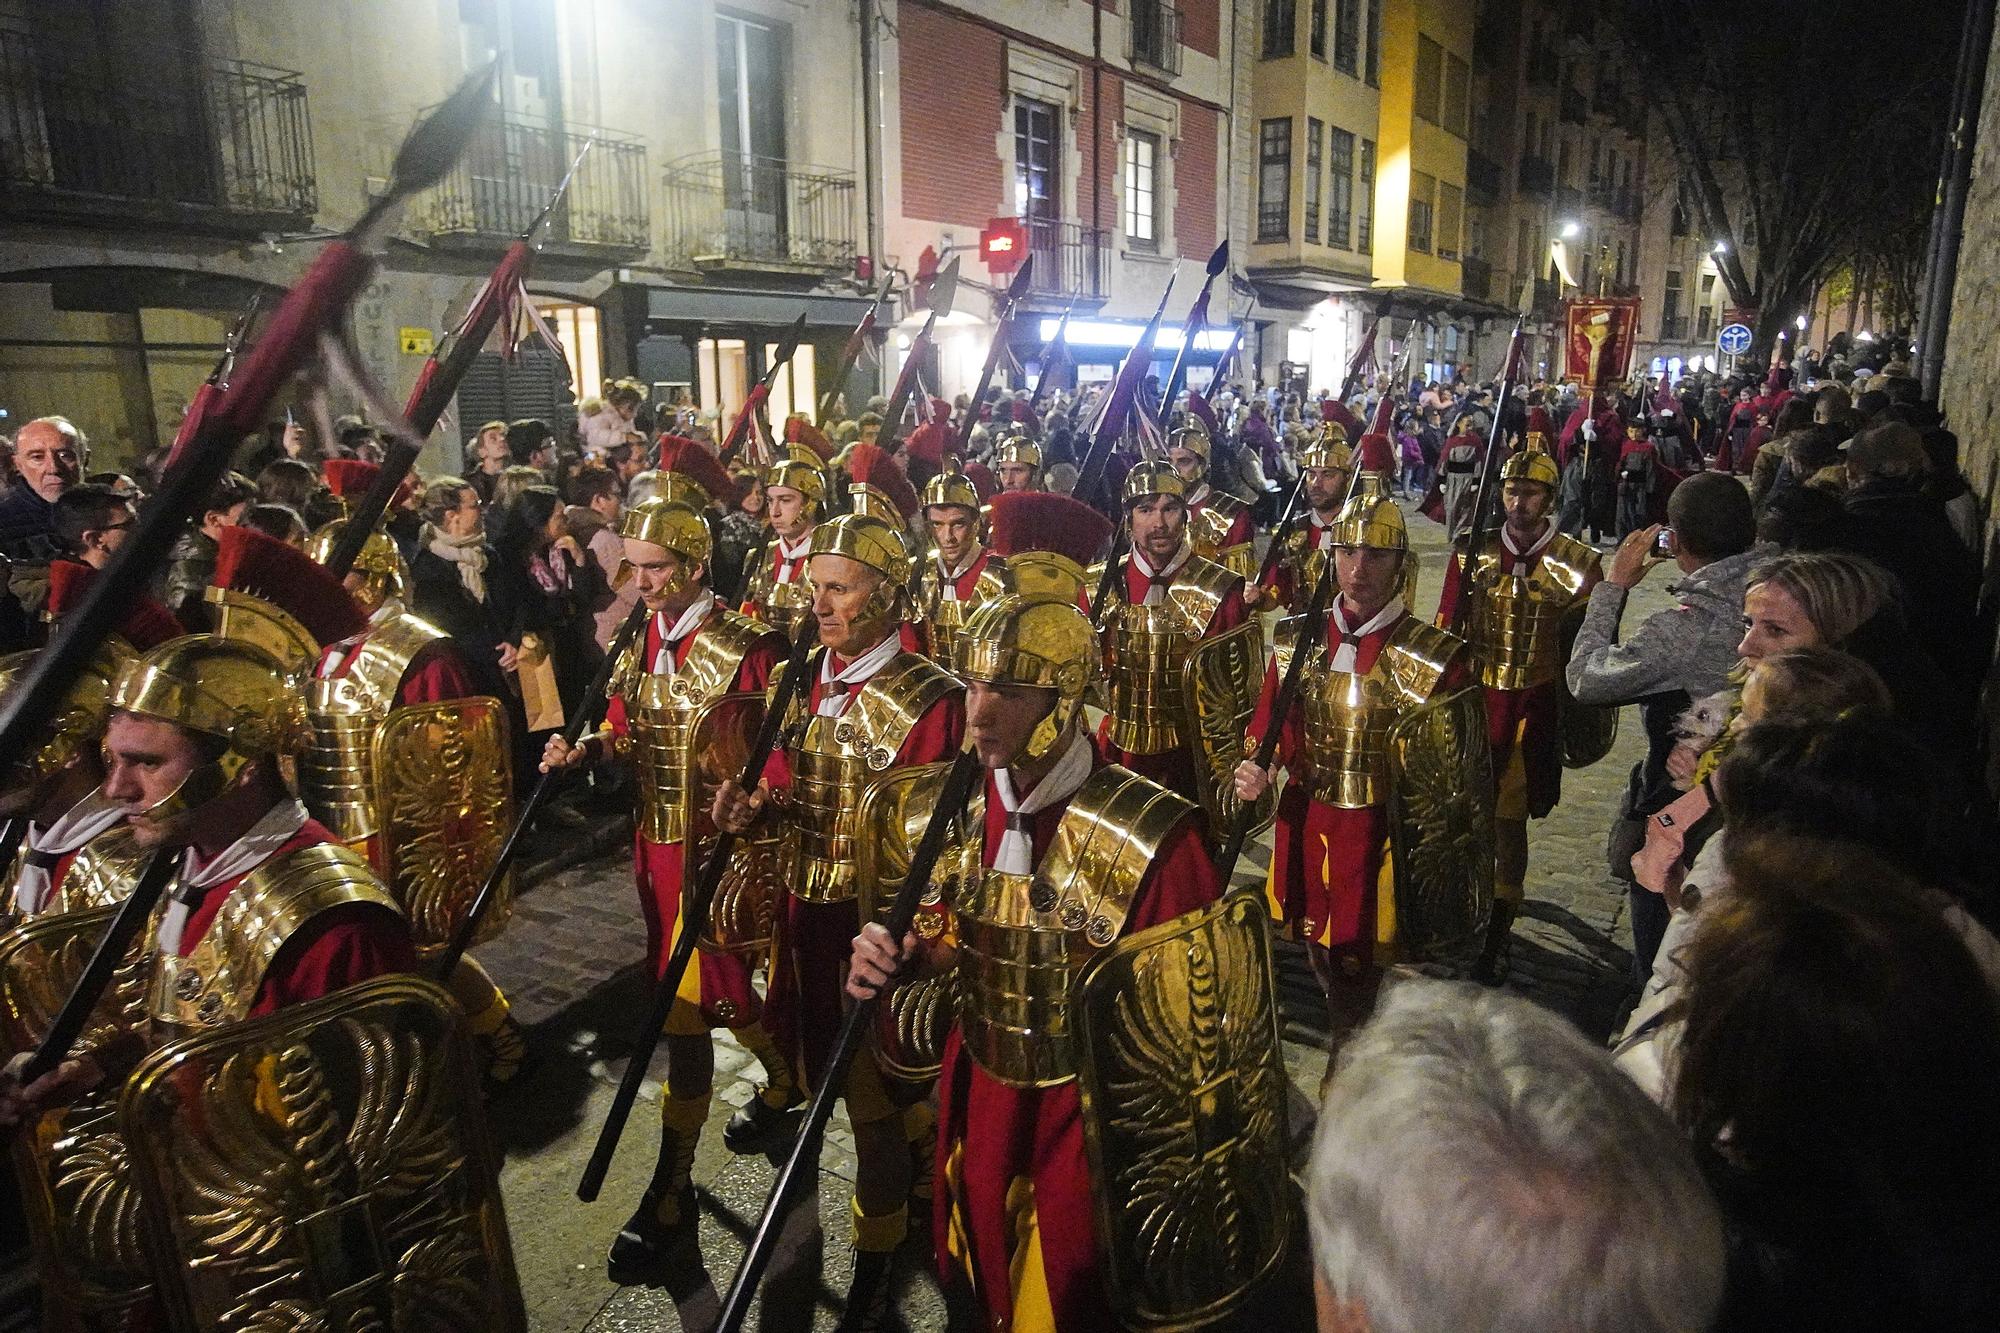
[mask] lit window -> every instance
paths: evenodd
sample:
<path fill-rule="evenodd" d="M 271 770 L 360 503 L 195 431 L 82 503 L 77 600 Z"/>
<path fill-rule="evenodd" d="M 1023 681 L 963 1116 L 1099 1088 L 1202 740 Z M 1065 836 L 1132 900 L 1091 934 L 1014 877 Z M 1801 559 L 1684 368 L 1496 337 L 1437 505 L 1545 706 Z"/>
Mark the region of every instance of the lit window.
<path fill-rule="evenodd" d="M 1132 249 L 1157 251 L 1159 244 L 1157 169 L 1159 150 L 1159 136 L 1143 131 L 1128 130 L 1124 150 L 1124 200 L 1125 234 Z"/>

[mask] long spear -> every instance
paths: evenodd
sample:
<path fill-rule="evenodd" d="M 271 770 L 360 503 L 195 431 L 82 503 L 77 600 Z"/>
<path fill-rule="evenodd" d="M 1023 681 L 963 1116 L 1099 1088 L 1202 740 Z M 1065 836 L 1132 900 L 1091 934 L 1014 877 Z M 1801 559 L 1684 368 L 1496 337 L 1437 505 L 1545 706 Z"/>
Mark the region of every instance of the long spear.
<path fill-rule="evenodd" d="M 226 335 L 223 348 L 213 369 L 191 399 L 168 454 L 168 466 L 174 465 L 196 438 L 215 402 L 226 386 L 237 356 L 241 341 L 262 301 L 262 293 L 255 294 L 243 313 L 236 318 Z"/>
<path fill-rule="evenodd" d="M 237 443 L 262 425 L 266 408 L 312 353 L 321 335 L 337 323 L 372 278 L 376 261 L 364 250 L 380 238 L 388 212 L 412 194 L 436 184 L 454 165 L 491 102 L 492 65 L 467 81 L 404 140 L 393 165 L 389 188 L 346 234 L 330 243 L 275 310 L 256 346 L 244 358 L 178 461 L 170 466 L 135 527 L 75 608 L 66 615 L 15 691 L 0 706 L 0 754 L 21 754 L 48 719 L 132 599 L 161 566 L 188 518 L 207 502 Z"/>
<path fill-rule="evenodd" d="M 403 411 L 409 435 L 395 434 L 387 441 L 380 470 L 353 508 L 325 565 L 336 578 L 345 577 L 415 463 L 422 442 L 428 438 L 498 321 L 520 297 L 533 255 L 533 238 L 563 200 L 595 140 L 587 140 L 541 211 L 509 246 L 450 338 L 450 346 L 441 359 L 435 351 L 422 366 Z"/>
<path fill-rule="evenodd" d="M 1078 299 L 1072 296 L 1059 319 L 1054 333 L 1043 349 L 1040 360 L 1041 367 L 1030 398 L 1031 406 L 1041 402 L 1048 387 L 1058 359 L 1064 355 L 1064 339 L 1069 319 Z"/>
<path fill-rule="evenodd" d="M 828 387 L 818 403 L 815 415 L 815 425 L 823 429 L 830 418 L 835 404 L 845 389 L 847 382 L 863 351 L 868 337 L 875 328 L 881 307 L 886 300 L 891 280 L 885 276 L 870 306 L 849 336 Z"/>
<path fill-rule="evenodd" d="M 1206 329 L 1212 287 L 1216 277 L 1227 269 L 1230 243 L 1225 239 L 1213 251 L 1207 263 L 1204 282 L 1183 326 L 1182 340 L 1160 398 L 1160 414 L 1163 422 L 1169 418 L 1173 404 L 1185 382 L 1198 336 Z"/>
<path fill-rule="evenodd" d="M 846 1072 L 871 1025 L 880 995 L 858 1001 L 847 1010 L 800 1130 L 775 1181 L 759 1221 L 730 1286 L 715 1327 L 716 1333 L 738 1333 L 763 1273 L 768 1264 L 792 1197 L 816 1168 L 821 1138 L 845 1083 Z M 906 936 L 952 825 L 964 809 L 984 771 L 972 750 L 962 750 L 954 761 L 884 923 L 892 938 L 900 941 Z"/>
<path fill-rule="evenodd" d="M 888 450 L 904 431 L 904 415 L 920 381 L 920 360 L 932 344 L 935 326 L 940 317 L 950 314 L 954 307 L 960 267 L 960 257 L 954 254 L 938 271 L 931 283 L 929 313 L 917 336 L 912 341 L 885 409 L 879 438 L 883 449 Z"/>
<path fill-rule="evenodd" d="M 731 463 L 747 440 L 750 426 L 760 413 L 779 372 L 789 365 L 804 335 L 807 316 L 802 312 L 788 329 L 776 355 L 768 363 L 764 373 L 748 395 L 719 452 L 720 461 L 726 466 Z"/>
<path fill-rule="evenodd" d="M 393 165 L 389 189 L 346 234 L 330 243 L 278 307 L 265 331 L 164 478 L 133 530 L 76 606 L 65 616 L 17 689 L 0 706 L 0 754 L 23 753 L 178 536 L 187 518 L 206 502 L 239 440 L 258 427 L 270 402 L 366 287 L 376 264 L 365 248 L 380 238 L 388 211 L 411 194 L 435 184 L 453 167 L 490 103 L 491 65 L 464 83 L 404 140 Z M 179 858 L 157 854 L 111 922 L 28 1067 L 30 1078 L 52 1070 L 67 1056 L 88 1015 L 93 1012 L 128 945 L 147 920 Z"/>
<path fill-rule="evenodd" d="M 1005 350 L 1012 322 L 1029 289 L 1029 282 L 1035 258 L 1030 253 L 1023 261 L 998 304 L 996 327 L 973 395 L 957 426 L 952 452 L 961 458 L 965 456 L 979 411 L 993 380 L 1001 356 Z"/>
<path fill-rule="evenodd" d="M 1072 497 L 1087 503 L 1094 503 L 1108 463 L 1109 454 L 1118 437 L 1123 433 L 1139 385 L 1152 361 L 1157 332 L 1175 280 L 1171 276 L 1156 309 L 1128 356 L 1107 397 L 1097 422 L 1089 452 L 1071 491 Z"/>
<path fill-rule="evenodd" d="M 586 1203 L 596 1200 L 674 1003 L 721 880 L 731 861 L 739 835 L 721 831 L 702 865 L 692 891 L 682 898 L 681 927 L 666 965 L 654 988 L 645 1022 L 635 1034 L 626 1069 L 577 1188 L 577 1197 Z M 808 654 L 817 638 L 817 621 L 805 616 L 789 651 L 787 664 L 738 775 L 738 785 L 747 790 L 753 789 L 777 741 L 785 716 L 806 681 L 818 676 L 818 658 L 808 662 Z M 682 843 L 684 858 L 695 841 L 692 828 Z"/>
<path fill-rule="evenodd" d="M 1450 628 L 1455 633 L 1462 631 L 1471 600 L 1469 583 L 1464 576 L 1470 572 L 1470 563 L 1482 545 L 1493 494 L 1493 477 L 1504 430 L 1503 423 L 1521 364 L 1525 316 L 1519 316 L 1512 332 L 1481 469 L 1481 474 L 1475 490 L 1473 514 L 1467 530 L 1458 595 L 1453 607 Z"/>

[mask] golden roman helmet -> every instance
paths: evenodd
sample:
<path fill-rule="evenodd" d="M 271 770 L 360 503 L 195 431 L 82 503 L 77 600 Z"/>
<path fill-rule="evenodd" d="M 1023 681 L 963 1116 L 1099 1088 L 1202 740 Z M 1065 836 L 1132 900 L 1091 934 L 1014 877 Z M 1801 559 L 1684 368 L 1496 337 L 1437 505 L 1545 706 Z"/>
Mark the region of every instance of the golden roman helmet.
<path fill-rule="evenodd" d="M 134 654 L 115 637 L 102 645 L 63 696 L 52 719 L 43 726 L 41 744 L 25 748 L 0 774 L 0 784 L 11 790 L 39 785 L 52 777 L 82 749 L 96 746 L 110 712 L 109 694 L 120 669 Z M 0 699 L 4 699 L 23 683 L 38 655 L 35 649 L 0 655 Z"/>
<path fill-rule="evenodd" d="M 966 509 L 977 515 L 981 507 L 977 491 L 970 479 L 954 467 L 936 474 L 925 482 L 921 495 L 922 508 L 941 507 L 958 507 Z"/>
<path fill-rule="evenodd" d="M 1327 468 L 1345 470 L 1350 466 L 1352 455 L 1345 428 L 1338 422 L 1324 422 L 1318 433 L 1298 452 L 1297 461 L 1301 468 Z"/>
<path fill-rule="evenodd" d="M 1343 506 L 1333 525 L 1332 546 L 1339 547 L 1385 550 L 1407 553 L 1408 545 L 1406 524 L 1402 513 L 1393 500 L 1381 495 L 1357 495 Z"/>
<path fill-rule="evenodd" d="M 1547 438 L 1542 432 L 1531 432 L 1526 438 L 1524 448 L 1507 459 L 1501 470 L 1501 481 L 1517 480 L 1535 482 L 1548 486 L 1552 491 L 1560 485 L 1560 473 L 1555 461 L 1547 451 Z"/>
<path fill-rule="evenodd" d="M 1135 464 L 1126 474 L 1121 489 L 1123 504 L 1128 507 L 1149 496 L 1171 496 L 1185 501 L 1190 484 L 1169 464 L 1161 460 L 1146 460 Z"/>
<path fill-rule="evenodd" d="M 310 739 L 302 696 L 276 657 L 248 643 L 213 635 L 190 635 L 171 640 L 125 664 L 112 687 L 109 704 L 115 710 L 164 721 L 222 742 L 220 750 L 188 776 L 181 786 L 150 810 L 157 817 L 197 808 L 224 792 L 250 760 L 298 753 Z"/>
<path fill-rule="evenodd" d="M 815 517 L 824 516 L 828 489 L 826 475 L 811 450 L 803 446 L 791 446 L 786 457 L 779 459 L 764 471 L 763 482 L 766 487 L 778 486 L 794 489 L 813 502 Z"/>
<path fill-rule="evenodd" d="M 383 531 L 377 530 L 370 533 L 352 567 L 352 572 L 361 576 L 361 587 L 351 590 L 364 611 L 371 613 L 389 599 L 404 599 L 409 581 L 408 569 L 394 541 Z M 342 518 L 326 523 L 309 538 L 306 548 L 307 554 L 316 562 L 325 566 L 349 520 Z"/>
<path fill-rule="evenodd" d="M 901 531 L 881 519 L 867 514 L 847 513 L 813 527 L 808 552 L 808 557 L 830 554 L 851 558 L 884 576 L 865 611 L 872 617 L 898 615 L 907 598 L 914 565 Z"/>
<path fill-rule="evenodd" d="M 684 502 L 656 495 L 626 509 L 620 521 L 619 533 L 621 537 L 659 546 L 692 562 L 707 563 L 712 551 L 712 536 L 699 510 Z"/>
<path fill-rule="evenodd" d="M 1183 449 L 1198 455 L 1205 465 L 1210 459 L 1212 443 L 1208 430 L 1200 422 L 1190 422 L 1179 427 L 1170 433 L 1166 442 L 1166 450 Z"/>
<path fill-rule="evenodd" d="M 1094 664 L 1099 660 L 1097 638 L 1089 620 L 1071 600 L 1058 596 L 1009 594 L 983 603 L 966 621 L 959 636 L 959 674 L 964 678 L 992 684 L 1014 684 L 1054 689 L 1057 702 L 1031 733 L 1024 750 L 1030 759 L 1044 758 L 1080 709 Z"/>
<path fill-rule="evenodd" d="M 1042 452 L 1038 443 L 1031 437 L 1025 434 L 1015 434 L 1003 438 L 995 449 L 992 463 L 996 469 L 1003 464 L 1025 464 L 1039 473 L 1042 466 Z"/>

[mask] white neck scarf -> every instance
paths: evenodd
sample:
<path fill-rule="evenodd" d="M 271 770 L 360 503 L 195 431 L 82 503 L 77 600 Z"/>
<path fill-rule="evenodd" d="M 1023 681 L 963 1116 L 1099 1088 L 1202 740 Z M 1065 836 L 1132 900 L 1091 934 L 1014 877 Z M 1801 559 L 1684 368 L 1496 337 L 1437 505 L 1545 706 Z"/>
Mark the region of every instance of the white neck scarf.
<path fill-rule="evenodd" d="M 107 799 L 100 789 L 92 791 L 47 827 L 31 823 L 25 838 L 15 892 L 15 907 L 23 913 L 34 914 L 44 910 L 54 889 L 53 864 L 61 857 L 80 850 L 88 843 L 125 819 L 126 805 Z"/>
<path fill-rule="evenodd" d="M 279 799 L 250 829 L 208 863 L 197 865 L 198 854 L 192 846 L 184 851 L 174 893 L 162 917 L 157 937 L 158 946 L 166 954 L 178 955 L 186 921 L 207 890 L 256 869 L 296 835 L 308 818 L 305 806 L 293 798 Z"/>
<path fill-rule="evenodd" d="M 451 536 L 438 527 L 426 527 L 426 547 L 432 554 L 453 564 L 463 587 L 474 600 L 482 604 L 487 601 L 487 588 L 483 576 L 488 565 L 483 532 L 460 536 Z"/>
<path fill-rule="evenodd" d="M 1309 546 L 1320 551 L 1331 551 L 1335 526 L 1331 523 L 1322 523 L 1316 510 L 1310 516 L 1310 523 L 1313 535 Z"/>
<path fill-rule="evenodd" d="M 1551 517 L 1545 521 L 1542 533 L 1531 545 L 1524 550 L 1516 545 L 1509 528 L 1503 523 L 1500 533 L 1503 546 L 1514 558 L 1509 572 L 1519 572 L 1520 567 L 1529 563 L 1550 544 L 1557 530 L 1556 521 Z"/>
<path fill-rule="evenodd" d="M 1192 553 L 1192 546 L 1184 540 L 1173 557 L 1164 568 L 1156 571 L 1142 553 L 1135 547 L 1130 554 L 1135 566 L 1140 574 L 1153 581 L 1140 605 L 1152 605 L 1161 602 L 1166 594 L 1165 582 L 1186 563 Z"/>
<path fill-rule="evenodd" d="M 1010 770 L 1003 768 L 993 772 L 994 789 L 1003 810 L 1010 816 L 1032 815 L 1070 798 L 1091 775 L 1093 752 L 1089 741 L 1079 732 L 1073 736 L 1070 746 L 1025 799 L 1017 799 Z M 1032 838 L 1026 827 L 1015 827 L 1012 819 L 995 852 L 992 868 L 1001 873 L 1023 875 L 1032 873 Z"/>
<path fill-rule="evenodd" d="M 836 673 L 833 669 L 834 656 L 830 651 L 824 655 L 820 670 L 821 698 L 815 710 L 817 716 L 838 717 L 842 715 L 862 686 L 883 668 L 902 648 L 900 636 L 893 630 L 882 642 L 854 659 L 843 669 Z"/>
<path fill-rule="evenodd" d="M 704 591 L 679 617 L 670 628 L 664 622 L 664 612 L 655 613 L 655 622 L 660 631 L 660 647 L 656 652 L 651 669 L 654 674 L 672 675 L 676 673 L 675 648 L 704 621 L 716 605 L 716 599 L 711 591 Z"/>
<path fill-rule="evenodd" d="M 1351 628 L 1348 624 L 1342 603 L 1336 599 L 1332 609 L 1332 620 L 1341 633 L 1343 641 L 1333 656 L 1330 669 L 1337 672 L 1352 673 L 1356 671 L 1357 654 L 1356 641 L 1383 628 L 1403 614 L 1404 606 L 1400 598 L 1392 598 L 1384 608 L 1358 628 Z"/>
<path fill-rule="evenodd" d="M 941 577 L 940 588 L 941 600 L 954 601 L 960 600 L 956 586 L 957 581 L 962 578 L 977 560 L 980 552 L 978 547 L 974 547 L 955 569 L 945 567 L 941 558 L 937 561 Z"/>
<path fill-rule="evenodd" d="M 775 538 L 776 561 L 773 577 L 775 583 L 790 583 L 795 581 L 798 563 L 807 556 L 810 546 L 810 530 L 793 545 L 789 545 L 781 538 Z"/>
<path fill-rule="evenodd" d="M 1185 498 L 1185 505 L 1190 510 L 1194 510 L 1204 503 L 1209 498 L 1211 487 L 1204 481 L 1194 490 L 1188 493 Z"/>

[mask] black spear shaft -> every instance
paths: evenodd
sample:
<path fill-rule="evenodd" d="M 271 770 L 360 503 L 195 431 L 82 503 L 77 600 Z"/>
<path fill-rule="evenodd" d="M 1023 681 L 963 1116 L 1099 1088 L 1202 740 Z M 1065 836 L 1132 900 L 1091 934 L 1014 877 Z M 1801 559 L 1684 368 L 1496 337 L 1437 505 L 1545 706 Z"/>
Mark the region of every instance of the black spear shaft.
<path fill-rule="evenodd" d="M 1461 632 L 1470 604 L 1470 588 L 1463 577 L 1470 572 L 1470 561 L 1482 545 L 1492 498 L 1492 481 L 1504 429 L 1503 424 L 1507 406 L 1512 401 L 1513 385 L 1517 377 L 1523 333 L 1523 320 L 1518 319 L 1512 334 L 1491 424 L 1479 481 L 1474 491 L 1474 511 L 1468 527 L 1460 574 L 1459 594 L 1453 606 L 1450 628 L 1454 633 Z"/>
<path fill-rule="evenodd" d="M 762 1275 L 769 1262 L 792 1196 L 817 1167 L 821 1137 L 844 1085 L 846 1073 L 868 1030 L 880 995 L 854 1003 L 845 1014 L 823 1074 L 809 1104 L 804 1123 L 773 1186 L 760 1220 L 731 1283 L 715 1328 L 717 1333 L 737 1333 L 741 1328 Z M 908 932 L 950 828 L 971 797 L 975 783 L 984 772 L 972 751 L 961 751 L 948 772 L 933 812 L 884 923 L 892 938 L 901 941 Z"/>
<path fill-rule="evenodd" d="M 1184 325 L 1182 341 L 1161 394 L 1160 413 L 1163 423 L 1170 413 L 1175 399 L 1183 386 L 1191 363 L 1196 339 L 1205 328 L 1208 300 L 1215 278 L 1227 269 L 1230 242 L 1225 239 L 1213 251 L 1206 267 L 1204 283 L 1190 311 L 1190 317 Z"/>
<path fill-rule="evenodd" d="M 889 278 L 884 278 L 869 308 L 850 335 L 843 349 L 842 356 L 816 409 L 815 425 L 824 428 L 835 403 L 843 392 L 850 376 L 862 353 L 867 336 L 874 328 L 889 289 Z"/>
<path fill-rule="evenodd" d="M 50 1027 L 21 1072 L 20 1082 L 23 1087 L 55 1070 L 70 1053 L 126 955 L 129 946 L 150 917 L 178 863 L 178 852 L 160 851 L 153 855 L 132 891 L 99 938 L 92 955 Z"/>
<path fill-rule="evenodd" d="M 526 802 L 522 805 L 494 863 L 444 953 L 439 957 L 436 975 L 441 981 L 449 978 L 473 940 L 519 850 L 525 832 L 553 790 L 559 772 L 553 769 L 541 774 Z M 610 642 L 588 690 L 561 733 L 568 744 L 574 745 L 585 730 L 596 724 L 605 707 L 610 681 L 619 661 L 643 625 L 649 613 L 642 600 L 635 605 Z"/>
<path fill-rule="evenodd" d="M 721 831 L 701 868 L 692 892 L 682 898 L 680 931 L 666 965 L 654 987 L 645 1022 L 634 1035 L 626 1069 L 577 1188 L 577 1197 L 586 1203 L 596 1200 L 646 1075 L 717 890 L 733 856 L 740 835 Z M 817 675 L 819 657 L 807 658 L 817 638 L 817 620 L 807 616 L 790 646 L 786 668 L 750 747 L 737 784 L 747 791 L 754 788 L 771 752 L 775 749 L 785 716 L 807 680 Z M 682 843 L 684 857 L 694 841 L 692 828 Z"/>
<path fill-rule="evenodd" d="M 1063 355 L 1063 341 L 1068 323 L 1077 299 L 1073 296 L 1059 319 L 1054 333 L 1043 350 L 1041 358 L 1041 368 L 1031 395 L 1031 405 L 1040 404 L 1050 383 L 1053 371 L 1059 357 Z"/>
<path fill-rule="evenodd" d="M 1029 289 L 1029 279 L 1035 258 L 1031 253 L 1022 263 L 1002 298 L 996 326 L 976 388 L 968 407 L 956 429 L 952 452 L 963 458 L 981 405 L 984 401 L 996 373 L 1000 357 L 1004 353 L 1014 317 Z"/>

